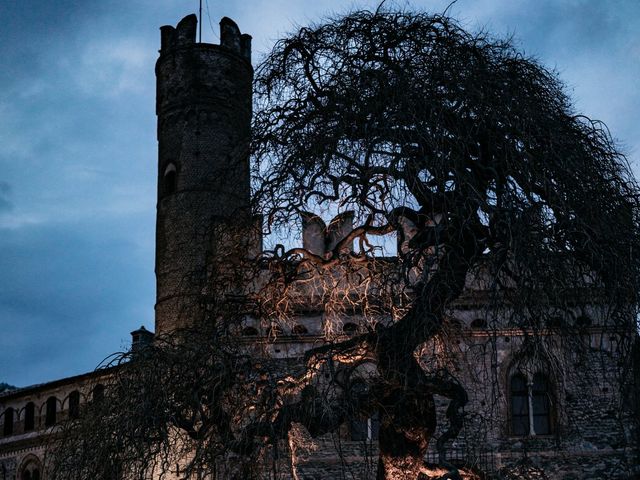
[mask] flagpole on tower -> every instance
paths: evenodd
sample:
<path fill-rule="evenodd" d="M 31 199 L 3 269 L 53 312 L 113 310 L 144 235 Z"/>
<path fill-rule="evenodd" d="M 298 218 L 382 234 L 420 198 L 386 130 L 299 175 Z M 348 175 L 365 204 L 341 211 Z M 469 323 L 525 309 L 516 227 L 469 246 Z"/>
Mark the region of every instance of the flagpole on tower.
<path fill-rule="evenodd" d="M 199 26 L 199 43 L 202 43 L 202 0 L 200 0 L 199 3 L 199 16 L 198 20 Z"/>

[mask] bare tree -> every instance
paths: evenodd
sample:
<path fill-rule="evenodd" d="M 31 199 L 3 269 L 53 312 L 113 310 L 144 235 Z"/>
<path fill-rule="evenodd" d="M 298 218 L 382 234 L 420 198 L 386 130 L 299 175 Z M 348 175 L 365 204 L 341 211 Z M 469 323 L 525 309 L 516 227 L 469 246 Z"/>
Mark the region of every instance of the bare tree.
<path fill-rule="evenodd" d="M 243 478 L 278 465 L 280 443 L 302 427 L 312 438 L 336 430 L 350 418 L 380 414 L 378 480 L 432 478 L 423 461 L 437 424 L 433 395 L 448 397 L 448 427 L 436 443 L 448 472 L 441 478 L 459 478 L 459 473 L 444 460 L 445 445 L 459 433 L 467 394 L 446 361 L 430 363 L 423 353 L 431 341 L 447 342 L 447 319 L 469 282 L 483 282 L 487 310 L 494 311 L 502 326 L 528 331 L 531 348 L 546 348 L 539 333 L 552 330 L 567 340 L 579 336 L 581 325 L 556 321 L 582 303 L 596 301 L 608 308 L 599 322 L 619 332 L 628 350 L 634 338 L 639 266 L 638 189 L 623 156 L 604 125 L 574 112 L 557 75 L 514 49 L 510 42 L 467 32 L 447 16 L 381 11 L 355 13 L 298 31 L 278 43 L 256 70 L 253 133 L 257 207 L 270 231 L 281 229 L 319 209 L 352 216 L 355 226 L 317 250 L 279 246 L 250 263 L 235 262 L 244 281 L 234 281 L 233 296 L 226 290 L 211 296 L 207 319 L 194 330 L 160 340 L 143 352 L 118 356 L 119 367 L 110 374 L 109 402 L 88 408 L 99 413 L 66 425 L 69 433 L 58 440 L 53 472 L 65 479 L 176 472 L 186 478 L 194 471 Z M 277 360 L 259 355 L 236 336 L 247 315 L 280 322 L 310 306 L 338 319 L 357 311 L 370 325 L 346 338 L 327 329 L 325 343 L 306 352 L 303 359 Z M 397 258 L 381 258 L 371 238 L 397 235 Z M 270 460 L 219 473 L 229 455 Z"/>
<path fill-rule="evenodd" d="M 331 204 L 354 211 L 359 223 L 348 238 L 360 238 L 364 246 L 369 236 L 394 231 L 404 241 L 410 223 L 411 239 L 397 253 L 410 298 L 409 307 L 393 322 L 359 338 L 325 347 L 336 355 L 356 345 L 375 361 L 379 375 L 370 392 L 381 414 L 379 478 L 417 478 L 435 421 L 429 399 L 434 392 L 451 396 L 452 433 L 456 431 L 455 411 L 465 403 L 464 391 L 454 383 L 427 375 L 416 359 L 415 350 L 441 332 L 450 306 L 462 293 L 469 275 L 489 281 L 488 290 L 497 292 L 493 307 L 510 311 L 503 322 L 538 331 L 553 325 L 549 322 L 587 291 L 596 292 L 610 308 L 606 322 L 625 327 L 632 335 L 638 274 L 636 207 L 638 192 L 623 155 L 617 150 L 605 126 L 575 113 L 556 75 L 515 50 L 509 42 L 467 33 L 448 17 L 406 13 L 359 12 L 314 28 L 304 28 L 278 44 L 256 72 L 257 109 L 253 129 L 260 186 L 258 198 L 273 226 L 278 227 L 315 205 Z M 345 257 L 338 246 L 324 258 L 303 253 L 299 262 L 331 269 L 335 262 L 352 262 L 374 255 L 368 247 Z"/>

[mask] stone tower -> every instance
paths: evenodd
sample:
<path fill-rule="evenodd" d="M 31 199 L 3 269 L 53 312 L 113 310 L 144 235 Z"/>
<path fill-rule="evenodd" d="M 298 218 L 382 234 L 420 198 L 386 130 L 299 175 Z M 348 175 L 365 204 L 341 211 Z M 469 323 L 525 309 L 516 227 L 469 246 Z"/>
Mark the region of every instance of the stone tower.
<path fill-rule="evenodd" d="M 224 17 L 220 23 L 220 45 L 196 43 L 197 17 L 190 15 L 181 20 L 177 27 L 161 26 L 161 50 L 156 66 L 157 88 L 156 112 L 158 117 L 158 188 L 155 268 L 157 284 L 156 311 L 156 333 L 162 334 L 178 328 L 193 325 L 204 318 L 211 284 L 210 260 L 220 246 L 220 227 L 248 222 L 250 197 L 249 150 L 252 93 L 251 36 L 242 33 L 232 20 Z"/>

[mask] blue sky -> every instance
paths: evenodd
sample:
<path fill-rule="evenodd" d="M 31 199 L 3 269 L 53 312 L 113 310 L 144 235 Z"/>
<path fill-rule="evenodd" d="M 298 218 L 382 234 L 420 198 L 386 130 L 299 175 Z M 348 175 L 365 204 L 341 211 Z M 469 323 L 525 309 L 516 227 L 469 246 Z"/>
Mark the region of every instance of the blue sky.
<path fill-rule="evenodd" d="M 91 371 L 105 356 L 129 345 L 129 332 L 143 324 L 152 329 L 155 280 L 153 275 L 156 165 L 154 65 L 159 45 L 159 25 L 175 24 L 185 15 L 197 11 L 199 0 L 5 0 L 0 3 L 0 253 L 0 381 L 22 386 Z M 560 73 L 579 111 L 606 122 L 640 174 L 640 2 L 630 0 L 459 0 L 448 11 L 471 30 L 485 29 L 499 36 L 513 36 L 519 48 Z M 242 30 L 254 36 L 254 63 L 280 37 L 294 28 L 349 9 L 377 7 L 377 1 L 263 0 L 224 1 L 204 0 L 203 41 L 217 42 L 217 24 L 222 15 L 235 19 Z M 449 2 L 417 0 L 394 5 L 441 13 Z"/>

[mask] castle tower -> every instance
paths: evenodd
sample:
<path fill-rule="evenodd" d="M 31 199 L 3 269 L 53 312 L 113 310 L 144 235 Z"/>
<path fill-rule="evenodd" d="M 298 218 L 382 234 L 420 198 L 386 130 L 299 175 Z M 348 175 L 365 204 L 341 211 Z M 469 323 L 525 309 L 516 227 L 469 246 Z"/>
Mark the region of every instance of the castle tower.
<path fill-rule="evenodd" d="M 197 17 L 190 14 L 175 27 L 161 26 L 161 50 L 156 66 L 157 88 L 156 112 L 158 117 L 158 187 L 155 270 L 157 283 L 156 312 L 156 335 L 194 324 L 205 317 L 207 300 L 211 287 L 210 259 L 220 245 L 220 226 L 248 223 L 250 194 L 249 153 L 253 69 L 250 62 L 251 36 L 241 33 L 233 20 L 224 17 L 220 23 L 220 45 L 196 43 Z"/>

